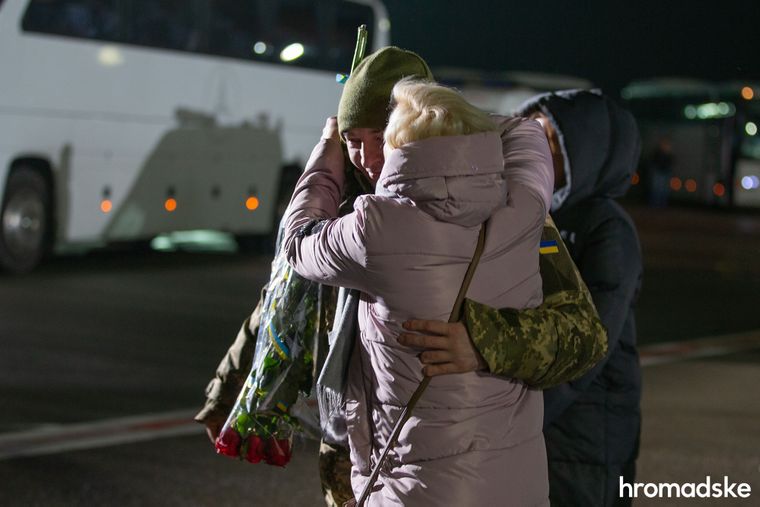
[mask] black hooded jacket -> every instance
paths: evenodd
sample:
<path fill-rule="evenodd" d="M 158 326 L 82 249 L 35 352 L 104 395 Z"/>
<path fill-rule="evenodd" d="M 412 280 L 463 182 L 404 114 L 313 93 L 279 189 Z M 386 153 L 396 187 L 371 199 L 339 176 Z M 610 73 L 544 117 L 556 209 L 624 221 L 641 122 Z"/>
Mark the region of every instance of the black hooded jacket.
<path fill-rule="evenodd" d="M 613 199 L 622 196 L 627 190 L 640 153 L 640 139 L 635 121 L 630 113 L 596 91 L 571 90 L 546 94 L 533 98 L 521 107 L 521 116 L 541 111 L 549 118 L 558 134 L 563 152 L 567 185 L 555 191 L 552 215 L 589 289 L 602 321 L 608 332 L 608 355 L 581 379 L 545 391 L 545 434 L 550 467 L 558 463 L 577 463 L 585 465 L 617 466 L 634 462 L 638 453 L 641 385 L 633 307 L 641 284 L 642 264 L 639 243 L 635 228 L 629 216 Z"/>

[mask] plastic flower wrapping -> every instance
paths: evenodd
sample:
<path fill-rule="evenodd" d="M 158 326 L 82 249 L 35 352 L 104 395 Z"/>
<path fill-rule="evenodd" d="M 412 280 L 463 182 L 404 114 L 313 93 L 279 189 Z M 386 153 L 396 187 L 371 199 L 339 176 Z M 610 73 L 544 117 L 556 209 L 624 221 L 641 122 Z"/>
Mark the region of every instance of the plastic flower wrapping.
<path fill-rule="evenodd" d="M 251 371 L 216 442 L 216 451 L 221 454 L 246 460 L 253 463 L 264 462 L 271 465 L 284 466 L 291 459 L 293 434 L 301 429 L 298 419 L 290 412 L 300 393 L 308 394 L 312 387 L 313 373 L 313 347 L 318 337 L 320 293 L 319 284 L 300 277 L 287 262 L 284 254 L 280 253 L 274 260 L 264 302 Z"/>

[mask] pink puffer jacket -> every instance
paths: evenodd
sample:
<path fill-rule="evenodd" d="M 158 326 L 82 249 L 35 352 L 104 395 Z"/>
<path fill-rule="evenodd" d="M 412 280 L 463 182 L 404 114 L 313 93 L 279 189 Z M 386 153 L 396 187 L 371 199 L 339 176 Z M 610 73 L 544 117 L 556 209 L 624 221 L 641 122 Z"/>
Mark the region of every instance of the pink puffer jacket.
<path fill-rule="evenodd" d="M 375 194 L 357 198 L 353 213 L 336 220 L 344 180 L 342 151 L 338 142 L 323 140 L 316 147 L 291 201 L 284 241 L 289 260 L 299 274 L 314 281 L 362 290 L 363 295 L 359 308 L 360 333 L 350 367 L 346 406 L 352 462 L 352 486 L 358 496 L 402 408 L 422 378 L 418 351 L 398 344 L 401 323 L 408 318 L 447 320 L 475 248 L 480 224 L 489 218 L 486 246 L 466 297 L 496 307 L 526 308 L 540 305 L 542 298 L 538 261 L 541 232 L 549 205 L 553 182 L 550 151 L 541 127 L 535 120 L 502 119 L 502 132 L 426 139 L 394 150 L 385 163 Z M 434 377 L 408 421 L 370 499 L 369 505 L 474 505 L 525 506 L 548 505 L 548 484 L 542 426 L 542 394 L 518 382 L 480 372 Z M 309 235 L 298 234 L 303 225 L 316 218 L 332 219 Z"/>

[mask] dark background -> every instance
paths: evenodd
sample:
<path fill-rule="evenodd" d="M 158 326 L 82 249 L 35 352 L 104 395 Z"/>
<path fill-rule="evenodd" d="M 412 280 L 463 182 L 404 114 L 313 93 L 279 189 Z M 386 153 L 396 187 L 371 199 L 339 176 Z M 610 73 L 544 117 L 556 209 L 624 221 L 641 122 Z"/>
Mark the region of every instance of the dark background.
<path fill-rule="evenodd" d="M 613 94 L 633 79 L 673 76 L 715 80 L 760 80 L 760 1 L 730 0 L 716 2 L 653 0 L 620 1 L 616 0 L 553 1 L 549 0 L 490 1 L 418 0 L 385 0 L 392 23 L 391 32 L 394 44 L 420 53 L 433 66 L 459 66 L 501 71 L 518 70 L 563 74 L 586 78 Z"/>

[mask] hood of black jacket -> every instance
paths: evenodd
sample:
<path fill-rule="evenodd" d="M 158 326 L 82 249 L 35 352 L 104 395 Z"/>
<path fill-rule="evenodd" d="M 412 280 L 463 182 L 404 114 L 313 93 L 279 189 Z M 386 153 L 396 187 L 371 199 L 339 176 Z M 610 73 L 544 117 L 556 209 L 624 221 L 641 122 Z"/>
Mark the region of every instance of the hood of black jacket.
<path fill-rule="evenodd" d="M 590 197 L 607 197 L 616 198 L 624 195 L 628 188 L 640 154 L 640 135 L 633 115 L 597 90 L 565 90 L 539 95 L 530 99 L 519 108 L 518 114 L 524 116 L 541 110 L 555 126 L 564 155 L 566 186 L 555 190 L 552 211 L 571 206 Z"/>

